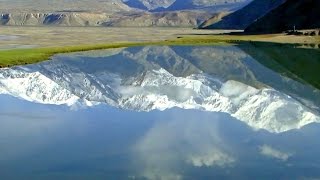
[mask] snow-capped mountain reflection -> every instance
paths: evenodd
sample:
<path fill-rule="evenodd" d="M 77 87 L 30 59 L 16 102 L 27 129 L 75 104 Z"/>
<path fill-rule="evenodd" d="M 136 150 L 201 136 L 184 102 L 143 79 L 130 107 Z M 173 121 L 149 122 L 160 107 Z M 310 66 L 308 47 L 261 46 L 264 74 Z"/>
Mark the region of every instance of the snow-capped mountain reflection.
<path fill-rule="evenodd" d="M 77 53 L 69 55 L 60 55 L 53 58 L 53 60 L 34 65 L 10 68 L 0 70 L 0 94 L 9 94 L 33 102 L 60 105 L 64 104 L 74 108 L 80 106 L 92 106 L 99 103 L 103 103 L 120 108 L 140 111 L 163 110 L 175 107 L 186 109 L 197 109 L 206 111 L 225 112 L 242 121 L 255 129 L 264 129 L 270 132 L 278 133 L 299 128 L 314 122 L 320 122 L 317 100 L 320 96 L 319 91 L 311 87 L 281 76 L 257 63 L 254 59 L 235 47 L 151 47 L 120 49 L 103 51 L 94 51 L 86 53 Z M 264 77 L 270 77 L 267 84 L 258 80 L 262 73 Z M 290 89 L 301 90 L 301 94 L 296 93 Z M 272 87 L 272 83 L 277 84 L 276 89 Z"/>

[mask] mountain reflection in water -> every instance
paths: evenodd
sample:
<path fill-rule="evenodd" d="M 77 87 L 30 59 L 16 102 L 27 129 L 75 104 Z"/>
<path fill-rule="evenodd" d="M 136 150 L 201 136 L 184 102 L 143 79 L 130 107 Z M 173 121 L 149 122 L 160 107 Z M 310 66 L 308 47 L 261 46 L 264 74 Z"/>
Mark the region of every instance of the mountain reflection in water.
<path fill-rule="evenodd" d="M 320 94 L 319 90 L 310 85 L 291 79 L 263 66 L 239 48 L 234 46 L 188 47 L 148 46 L 131 48 L 68 54 L 55 56 L 53 60 L 37 64 L 4 69 L 0 70 L 0 94 L 7 94 L 30 101 L 44 104 L 67 105 L 74 109 L 89 106 L 93 106 L 102 103 L 124 109 L 139 111 L 165 110 L 175 107 L 186 109 L 196 109 L 214 112 L 225 112 L 238 119 L 255 129 L 264 129 L 270 132 L 278 133 L 300 128 L 311 123 L 320 122 L 319 111 Z"/>
<path fill-rule="evenodd" d="M 317 87 L 318 80 L 309 75 L 315 68 L 308 63 L 308 58 L 317 67 L 316 56 L 306 56 L 306 61 L 295 60 L 311 71 L 304 73 L 292 65 L 274 49 L 270 45 L 254 44 L 240 44 L 236 46 L 204 46 L 186 47 L 150 46 L 86 52 L 58 55 L 51 60 L 37 64 L 0 69 L 0 158 L 0 179 L 238 179 L 315 179 L 320 177 L 319 137 L 320 127 L 319 121 L 320 93 Z M 302 55 L 314 52 L 310 50 L 298 50 Z M 287 46 L 275 46 L 286 51 L 293 51 Z M 289 64 L 287 68 L 280 63 Z"/>

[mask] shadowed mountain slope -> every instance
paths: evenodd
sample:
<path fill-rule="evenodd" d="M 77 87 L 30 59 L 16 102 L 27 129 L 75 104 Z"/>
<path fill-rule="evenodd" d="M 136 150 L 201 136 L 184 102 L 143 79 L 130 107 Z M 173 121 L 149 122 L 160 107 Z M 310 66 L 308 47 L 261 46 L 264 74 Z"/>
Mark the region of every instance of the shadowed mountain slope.
<path fill-rule="evenodd" d="M 253 33 L 277 33 L 293 29 L 294 25 L 298 29 L 307 29 L 320 28 L 320 0 L 287 0 L 286 2 L 263 17 L 255 22 L 245 29 L 246 32 Z"/>
<path fill-rule="evenodd" d="M 253 22 L 267 13 L 271 10 L 277 7 L 282 4 L 285 0 L 255 0 L 249 4 L 241 9 L 224 17 L 219 21 L 212 21 L 210 24 L 210 19 L 199 26 L 199 28 L 208 29 L 244 29 L 248 26 Z"/>

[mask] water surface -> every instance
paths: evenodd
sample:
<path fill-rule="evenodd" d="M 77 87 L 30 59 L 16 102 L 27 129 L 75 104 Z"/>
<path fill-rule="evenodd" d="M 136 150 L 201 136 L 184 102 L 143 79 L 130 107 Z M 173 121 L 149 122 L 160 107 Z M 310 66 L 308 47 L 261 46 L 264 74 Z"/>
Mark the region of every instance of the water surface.
<path fill-rule="evenodd" d="M 5 179 L 241 179 L 320 179 L 320 142 L 316 139 L 320 136 L 319 115 L 320 92 L 317 88 L 317 81 L 306 73 L 302 74 L 292 66 L 280 67 L 281 63 L 273 51 L 260 45 L 244 44 L 235 46 L 198 46 L 190 47 L 172 46 L 154 46 L 127 48 L 57 55 L 52 60 L 32 65 L 0 69 L 0 176 Z M 305 66 L 309 63 L 317 60 L 306 57 Z M 285 49 L 290 47 L 274 47 Z M 301 56 L 305 51 L 299 51 Z"/>

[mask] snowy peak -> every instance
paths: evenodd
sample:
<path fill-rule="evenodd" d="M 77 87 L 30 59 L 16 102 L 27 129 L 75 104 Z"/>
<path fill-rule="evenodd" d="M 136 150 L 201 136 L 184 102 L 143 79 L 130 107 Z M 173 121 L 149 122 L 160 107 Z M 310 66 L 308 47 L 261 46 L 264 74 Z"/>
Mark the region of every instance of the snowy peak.
<path fill-rule="evenodd" d="M 207 111 L 222 112 L 228 113 L 256 129 L 265 129 L 269 131 L 278 133 L 302 127 L 313 122 L 320 122 L 319 113 L 314 113 L 309 109 L 291 97 L 275 90 L 271 89 L 257 89 L 236 81 L 228 81 L 221 84 L 218 79 L 211 79 L 201 75 L 193 75 L 185 78 L 175 77 L 162 69 L 158 71 L 148 72 L 142 82 L 140 89 L 133 86 L 120 87 L 127 90 L 131 88 L 130 93 L 120 90 L 121 96 L 125 98 L 120 101 L 120 107 L 125 108 L 132 109 L 140 111 L 163 110 L 170 108 L 177 107 L 185 109 L 198 109 Z"/>
<path fill-rule="evenodd" d="M 184 109 L 196 109 L 204 111 L 224 112 L 229 114 L 257 130 L 262 129 L 275 133 L 279 133 L 300 128 L 308 124 L 320 121 L 319 112 L 303 103 L 300 97 L 293 97 L 266 85 L 258 87 L 252 86 L 263 82 L 254 83 L 257 72 L 250 71 L 258 68 L 259 64 L 245 63 L 248 59 L 246 55 L 231 57 L 229 51 L 239 54 L 244 52 L 233 48 L 225 48 L 219 56 L 232 58 L 235 64 L 240 63 L 238 67 L 241 68 L 233 74 L 243 71 L 250 75 L 250 80 L 239 78 L 227 79 L 223 75 L 219 76 L 213 72 L 207 73 L 202 72 L 206 68 L 190 57 L 205 57 L 209 55 L 203 51 L 214 52 L 220 52 L 221 47 L 202 47 L 198 55 L 192 54 L 197 51 L 188 50 L 192 55 L 181 56 L 177 47 L 146 47 L 144 48 L 130 48 L 115 52 L 98 53 L 98 55 L 81 53 L 58 56 L 51 61 L 29 66 L 0 69 L 0 94 L 7 94 L 33 102 L 47 104 L 65 104 L 71 107 L 80 105 L 84 107 L 102 103 L 124 109 L 139 111 L 165 110 L 176 107 Z M 218 57 L 210 60 L 215 62 L 212 66 L 224 67 L 225 71 L 232 73 L 233 71 L 227 71 L 229 67 L 228 60 L 222 61 Z M 278 75 L 266 69 L 260 72 L 272 77 Z M 290 84 L 300 85 L 296 81 L 285 79 Z M 241 72 L 238 76 L 244 76 Z M 303 87 L 307 89 L 311 87 Z"/>

